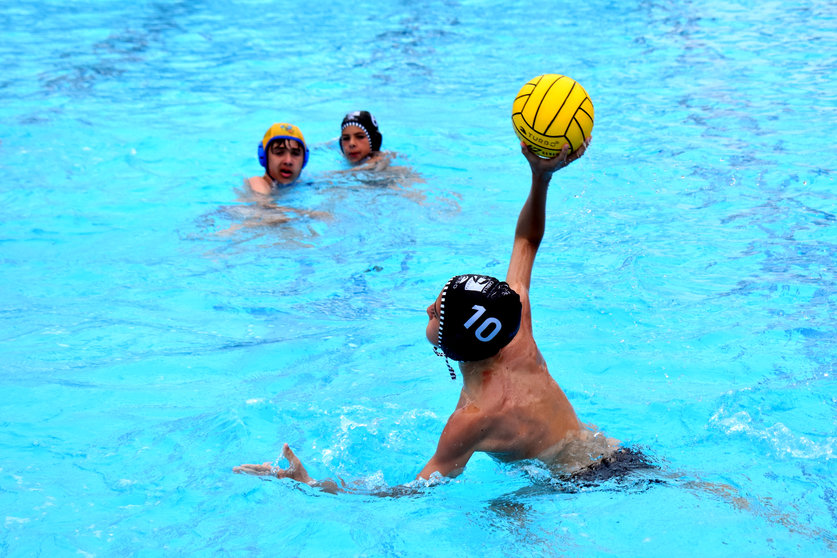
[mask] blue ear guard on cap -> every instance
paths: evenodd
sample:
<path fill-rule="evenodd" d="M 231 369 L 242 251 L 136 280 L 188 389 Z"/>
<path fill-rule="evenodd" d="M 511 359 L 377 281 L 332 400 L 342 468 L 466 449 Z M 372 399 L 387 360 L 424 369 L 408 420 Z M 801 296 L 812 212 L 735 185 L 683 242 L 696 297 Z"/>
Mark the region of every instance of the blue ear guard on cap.
<path fill-rule="evenodd" d="M 306 167 L 309 157 L 309 150 L 306 144 L 296 137 L 292 136 L 273 136 L 267 144 L 269 149 L 271 143 L 276 140 L 280 139 L 293 140 L 299 142 L 304 147 L 304 159 L 302 168 Z M 267 156 L 263 143 L 259 141 L 257 154 L 260 165 L 266 169 L 267 167 Z"/>

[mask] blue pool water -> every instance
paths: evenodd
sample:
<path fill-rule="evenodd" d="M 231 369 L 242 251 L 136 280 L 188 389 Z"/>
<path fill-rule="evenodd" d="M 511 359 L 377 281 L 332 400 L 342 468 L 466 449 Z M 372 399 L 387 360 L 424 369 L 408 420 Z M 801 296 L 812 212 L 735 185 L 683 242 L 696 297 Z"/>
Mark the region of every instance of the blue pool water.
<path fill-rule="evenodd" d="M 837 9 L 833 2 L 592 2 L 555 7 L 539 2 L 333 2 L 307 6 L 270 2 L 21 2 L 0 6 L 0 262 L 0 463 L 1 555 L 10 556 L 464 556 L 817 556 L 833 553 L 837 544 L 836 227 Z M 579 79 L 596 103 L 595 141 L 583 160 L 556 176 L 549 201 L 547 234 L 534 271 L 535 338 L 581 419 L 644 451 L 677 481 L 612 483 L 570 494 L 553 491 L 537 466 L 507 467 L 477 455 L 458 479 L 404 498 L 322 494 L 296 484 L 231 474 L 235 464 L 276 460 L 283 442 L 293 445 L 314 476 L 342 476 L 372 490 L 410 481 L 432 452 L 459 390 L 424 339 L 425 309 L 449 276 L 464 272 L 504 274 L 514 223 L 529 183 L 510 123 L 511 101 L 523 82 L 546 71 Z M 241 191 L 242 178 L 260 173 L 254 147 L 269 124 L 282 119 L 300 124 L 313 150 L 303 181 L 265 208 Z M 362 108 L 372 111 L 406 175 L 401 179 L 335 174 L 343 165 L 333 142 L 343 113 Z"/>

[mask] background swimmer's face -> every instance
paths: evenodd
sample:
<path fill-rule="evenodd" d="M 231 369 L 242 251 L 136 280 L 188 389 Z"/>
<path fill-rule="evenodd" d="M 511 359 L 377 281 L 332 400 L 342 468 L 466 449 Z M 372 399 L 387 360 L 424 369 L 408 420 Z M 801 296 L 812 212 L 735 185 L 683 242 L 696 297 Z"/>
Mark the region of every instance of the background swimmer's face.
<path fill-rule="evenodd" d="M 368 156 L 371 151 L 371 145 L 370 140 L 362 128 L 350 124 L 343 129 L 340 139 L 342 150 L 346 159 L 353 163 L 359 162 Z"/>
<path fill-rule="evenodd" d="M 427 339 L 432 345 L 436 346 L 438 342 L 439 326 L 439 319 L 441 308 L 441 291 L 437 298 L 431 305 L 427 307 L 427 313 L 429 320 L 426 329 L 426 335 Z"/>
<path fill-rule="evenodd" d="M 304 146 L 299 142 L 295 140 L 285 139 L 277 139 L 270 144 L 268 151 L 268 162 L 267 169 L 271 177 L 277 182 L 284 185 L 290 184 L 298 178 L 301 172 L 304 161 Z"/>

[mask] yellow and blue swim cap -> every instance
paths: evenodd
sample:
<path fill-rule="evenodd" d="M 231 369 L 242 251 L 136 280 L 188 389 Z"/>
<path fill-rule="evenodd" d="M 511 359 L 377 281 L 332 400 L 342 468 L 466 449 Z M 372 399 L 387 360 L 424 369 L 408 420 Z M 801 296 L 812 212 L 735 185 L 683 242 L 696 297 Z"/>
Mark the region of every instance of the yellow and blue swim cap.
<path fill-rule="evenodd" d="M 283 139 L 288 139 L 298 141 L 303 146 L 304 152 L 304 157 L 303 168 L 306 166 L 309 158 L 309 150 L 305 142 L 304 137 L 301 131 L 297 126 L 287 123 L 274 123 L 267 131 L 258 146 L 258 159 L 262 167 L 267 168 L 267 152 L 271 143 L 276 140 Z"/>

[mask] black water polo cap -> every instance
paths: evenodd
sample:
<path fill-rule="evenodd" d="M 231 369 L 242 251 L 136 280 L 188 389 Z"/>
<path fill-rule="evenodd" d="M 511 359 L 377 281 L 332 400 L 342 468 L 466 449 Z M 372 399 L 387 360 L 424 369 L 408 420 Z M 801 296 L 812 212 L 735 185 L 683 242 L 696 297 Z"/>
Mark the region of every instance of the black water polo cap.
<path fill-rule="evenodd" d="M 382 144 L 382 135 L 379 130 L 376 119 L 367 111 L 354 111 L 346 114 L 341 124 L 341 133 L 345 127 L 350 125 L 357 126 L 364 130 L 370 142 L 371 150 L 373 152 L 379 151 Z M 341 153 L 343 149 L 342 143 L 340 143 Z"/>
<path fill-rule="evenodd" d="M 522 308 L 519 295 L 506 283 L 490 276 L 469 274 L 456 276 L 449 280 L 442 291 L 440 303 L 440 319 L 438 345 L 446 357 L 458 361 L 472 361 L 481 360 L 493 356 L 509 343 L 519 330 Z"/>

